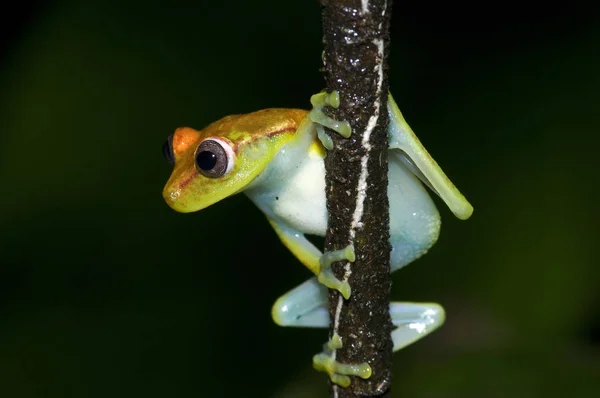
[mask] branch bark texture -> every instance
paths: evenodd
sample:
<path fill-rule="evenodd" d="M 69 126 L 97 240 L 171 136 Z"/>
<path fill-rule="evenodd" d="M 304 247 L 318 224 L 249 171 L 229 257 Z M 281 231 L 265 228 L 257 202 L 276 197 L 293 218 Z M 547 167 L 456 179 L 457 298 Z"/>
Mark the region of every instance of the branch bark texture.
<path fill-rule="evenodd" d="M 341 105 L 337 110 L 331 109 L 331 116 L 338 120 L 347 120 L 352 126 L 352 136 L 346 140 L 334 132 L 328 132 L 334 142 L 334 149 L 329 152 L 325 161 L 328 228 L 325 240 L 325 251 L 339 250 L 351 243 L 355 245 L 356 262 L 339 262 L 333 265 L 334 274 L 340 279 L 349 281 L 352 291 L 350 299 L 346 300 L 336 291 L 330 289 L 329 310 L 331 318 L 330 337 L 336 332 L 342 339 L 343 347 L 334 352 L 335 359 L 343 363 L 368 363 L 372 369 L 372 376 L 365 380 L 353 377 L 350 387 L 343 388 L 331 383 L 331 397 L 389 396 L 391 379 L 392 349 L 391 333 L 392 327 L 389 311 L 391 283 L 390 262 L 387 146 L 387 62 L 391 0 L 321 0 L 322 10 L 324 52 L 324 70 L 327 92 L 337 90 L 340 94 Z"/>

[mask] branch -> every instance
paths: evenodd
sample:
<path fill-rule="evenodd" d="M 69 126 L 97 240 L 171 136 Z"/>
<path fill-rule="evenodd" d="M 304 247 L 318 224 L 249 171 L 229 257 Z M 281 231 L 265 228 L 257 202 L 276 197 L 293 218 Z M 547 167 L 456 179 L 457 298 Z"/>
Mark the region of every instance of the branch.
<path fill-rule="evenodd" d="M 391 0 L 321 0 L 323 11 L 324 70 L 327 92 L 337 90 L 340 94 L 341 104 L 337 110 L 330 110 L 335 120 L 347 120 L 353 128 L 350 139 L 344 139 L 336 133 L 329 131 L 334 143 L 334 149 L 329 152 L 325 161 L 328 226 L 325 244 L 325 251 L 339 250 L 351 243 L 355 245 L 356 262 L 337 262 L 332 270 L 339 279 L 349 281 L 352 291 L 351 299 L 345 300 L 337 291 L 329 290 L 330 338 L 335 332 L 341 337 L 343 346 L 332 354 L 339 362 L 357 364 L 366 362 L 372 367 L 372 376 L 365 380 L 353 377 L 351 385 L 345 389 L 331 383 L 331 397 L 390 396 L 392 347 L 391 334 L 392 327 L 389 311 L 391 282 L 390 263 L 387 147 L 387 62 Z"/>

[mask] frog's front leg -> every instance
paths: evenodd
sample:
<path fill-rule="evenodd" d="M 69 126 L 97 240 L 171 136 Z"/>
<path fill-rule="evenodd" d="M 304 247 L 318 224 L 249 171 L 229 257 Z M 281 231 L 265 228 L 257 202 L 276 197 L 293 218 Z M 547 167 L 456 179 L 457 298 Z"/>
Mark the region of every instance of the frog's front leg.
<path fill-rule="evenodd" d="M 282 222 L 269 218 L 270 223 L 284 245 L 308 268 L 318 277 L 318 281 L 325 286 L 338 291 L 347 299 L 349 298 L 351 293 L 350 286 L 347 281 L 341 281 L 335 276 L 331 270 L 331 264 L 335 262 L 345 260 L 354 261 L 354 251 L 352 246 L 349 246 L 344 249 L 326 253 L 324 254 L 313 245 L 305 236 L 302 232 L 295 229 Z"/>

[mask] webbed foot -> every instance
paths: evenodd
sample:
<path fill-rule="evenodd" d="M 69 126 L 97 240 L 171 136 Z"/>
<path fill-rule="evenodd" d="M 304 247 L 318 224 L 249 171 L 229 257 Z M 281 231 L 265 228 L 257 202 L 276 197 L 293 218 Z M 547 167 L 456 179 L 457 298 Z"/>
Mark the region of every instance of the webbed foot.
<path fill-rule="evenodd" d="M 348 282 L 339 280 L 333 273 L 331 268 L 331 264 L 338 261 L 346 260 L 351 262 L 355 262 L 355 257 L 354 246 L 351 244 L 343 249 L 323 253 L 319 260 L 320 266 L 320 271 L 318 275 L 318 281 L 329 288 L 337 290 L 342 294 L 345 299 L 349 298 L 351 294 L 351 289 Z"/>
<path fill-rule="evenodd" d="M 309 114 L 309 119 L 317 125 L 317 135 L 325 148 L 329 150 L 333 149 L 333 141 L 325 132 L 323 127 L 327 127 L 337 132 L 345 138 L 351 137 L 351 125 L 346 121 L 338 121 L 333 119 L 325 114 L 322 109 L 326 106 L 330 106 L 337 109 L 340 103 L 339 93 L 336 91 L 329 93 L 323 92 L 313 95 L 310 100 L 313 107 Z"/>
<path fill-rule="evenodd" d="M 342 347 L 342 342 L 340 336 L 336 334 L 334 334 L 329 342 L 324 345 L 324 352 L 318 354 L 313 357 L 313 367 L 319 371 L 326 372 L 329 376 L 332 382 L 341 386 L 342 387 L 348 387 L 350 384 L 350 380 L 349 376 L 357 376 L 367 380 L 371 375 L 372 369 L 368 363 L 356 364 L 343 364 L 335 360 L 332 356 L 333 351 Z"/>

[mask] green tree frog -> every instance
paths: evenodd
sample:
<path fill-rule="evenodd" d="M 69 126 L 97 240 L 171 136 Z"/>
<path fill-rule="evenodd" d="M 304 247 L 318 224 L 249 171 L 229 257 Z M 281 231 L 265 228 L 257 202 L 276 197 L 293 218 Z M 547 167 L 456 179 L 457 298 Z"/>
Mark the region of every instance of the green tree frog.
<path fill-rule="evenodd" d="M 350 287 L 335 278 L 328 268 L 330 263 L 344 258 L 351 259 L 353 253 L 347 250 L 342 256 L 327 257 L 308 240 L 305 235 L 325 236 L 327 224 L 324 158 L 331 143 L 320 133 L 323 124 L 343 134 L 349 133 L 349 126 L 326 117 L 321 109 L 328 105 L 335 106 L 336 96 L 322 93 L 314 96 L 312 112 L 295 109 L 267 109 L 247 114 L 227 116 L 198 131 L 188 127 L 179 128 L 169 137 L 163 149 L 164 155 L 175 168 L 162 193 L 167 204 L 178 212 L 194 212 L 205 208 L 233 194 L 244 192 L 264 214 L 283 243 L 315 276 L 280 297 L 272 308 L 272 318 L 278 325 L 302 327 L 328 327 L 327 287 L 338 289 L 347 299 L 351 293 Z M 404 119 L 390 94 L 388 98 L 389 180 L 388 191 L 390 210 L 391 272 L 396 271 L 424 254 L 437 240 L 440 228 L 440 215 L 421 182 L 438 195 L 459 219 L 468 219 L 474 209 L 447 177 L 421 144 Z M 433 303 L 392 302 L 389 308 L 394 328 L 392 335 L 394 352 L 399 350 L 433 331 L 443 323 L 445 315 L 442 307 Z M 363 369 L 331 361 L 325 369 L 335 383 L 348 385 L 347 374 L 364 375 Z"/>

